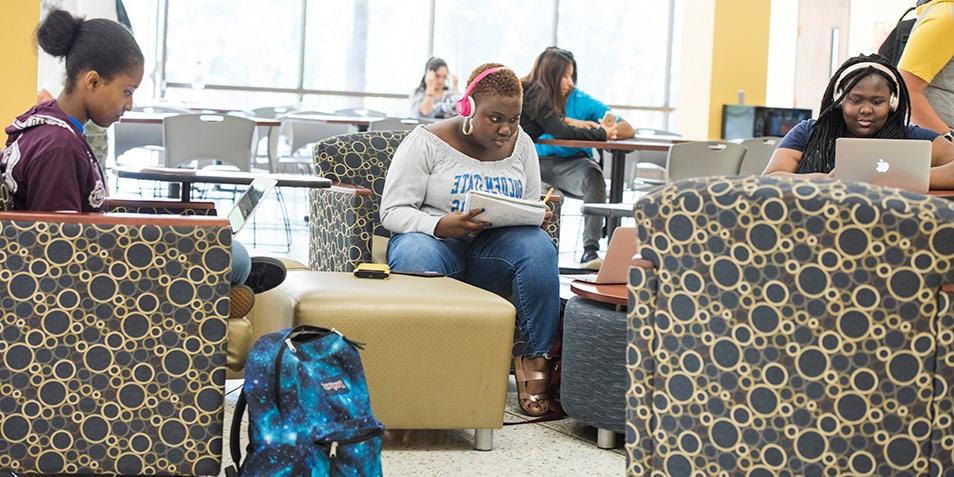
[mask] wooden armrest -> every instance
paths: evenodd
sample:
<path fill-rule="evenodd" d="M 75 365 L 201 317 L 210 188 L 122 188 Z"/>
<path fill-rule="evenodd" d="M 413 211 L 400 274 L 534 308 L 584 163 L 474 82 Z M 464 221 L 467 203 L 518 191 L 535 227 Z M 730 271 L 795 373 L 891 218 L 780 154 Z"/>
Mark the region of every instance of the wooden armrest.
<path fill-rule="evenodd" d="M 333 182 L 329 190 L 335 193 L 352 195 L 363 196 L 372 196 L 375 194 L 372 190 L 359 186 L 337 182 Z"/>
<path fill-rule="evenodd" d="M 110 198 L 106 200 L 105 208 L 121 207 L 140 208 L 146 207 L 174 209 L 187 209 L 210 210 L 215 208 L 214 202 L 182 202 L 178 200 L 143 200 L 115 198 Z"/>
<path fill-rule="evenodd" d="M 106 213 L 43 212 L 21 211 L 9 211 L 0 213 L 0 220 L 36 222 L 74 223 L 91 224 L 112 224 L 135 225 L 211 227 L 229 227 L 228 219 L 211 216 L 194 216 Z"/>

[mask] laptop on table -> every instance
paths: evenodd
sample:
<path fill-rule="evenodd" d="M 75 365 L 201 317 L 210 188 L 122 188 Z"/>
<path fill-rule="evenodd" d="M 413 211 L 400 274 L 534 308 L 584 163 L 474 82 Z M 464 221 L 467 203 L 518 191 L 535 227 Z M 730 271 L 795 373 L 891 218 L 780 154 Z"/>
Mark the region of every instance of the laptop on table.
<path fill-rule="evenodd" d="M 614 231 L 598 273 L 588 275 L 574 276 L 573 279 L 589 283 L 600 284 L 627 284 L 628 272 L 633 257 L 637 252 L 637 247 L 635 235 L 635 227 L 618 227 Z"/>
<path fill-rule="evenodd" d="M 245 225 L 250 217 L 263 200 L 266 194 L 274 188 L 277 184 L 277 180 L 268 178 L 261 177 L 253 180 L 249 187 L 245 192 L 238 200 L 228 214 L 228 218 L 233 235 L 238 233 Z"/>
<path fill-rule="evenodd" d="M 877 185 L 895 187 L 926 194 L 929 189 L 932 143 L 925 140 L 837 138 L 836 142 L 835 161 L 836 166 L 834 175 L 835 179 L 865 182 Z"/>

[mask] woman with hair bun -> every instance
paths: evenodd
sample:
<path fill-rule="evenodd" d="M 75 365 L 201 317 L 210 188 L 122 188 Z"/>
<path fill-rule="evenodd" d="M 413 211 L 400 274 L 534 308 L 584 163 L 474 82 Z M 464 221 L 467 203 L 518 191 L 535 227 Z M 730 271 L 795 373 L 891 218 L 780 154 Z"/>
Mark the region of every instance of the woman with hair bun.
<path fill-rule="evenodd" d="M 106 198 L 105 173 L 101 159 L 96 157 L 84 135 L 84 124 L 90 120 L 102 127 L 108 127 L 132 107 L 132 94 L 139 87 L 143 74 L 143 55 L 133 36 L 125 27 L 111 20 L 101 19 L 84 20 L 62 10 L 53 10 L 35 31 L 38 46 L 54 57 L 65 57 L 66 75 L 64 89 L 57 99 L 40 103 L 16 119 L 6 130 L 8 138 L 0 163 L 4 184 L 14 209 L 38 211 L 70 211 L 93 212 L 101 210 Z"/>
<path fill-rule="evenodd" d="M 5 129 L 8 139 L 0 159 L 0 208 L 31 211 L 100 212 L 105 204 L 107 191 L 103 158 L 97 158 L 84 135 L 84 126 L 89 120 L 104 128 L 119 120 L 124 113 L 132 109 L 132 97 L 143 77 L 144 57 L 134 37 L 126 27 L 107 19 L 84 20 L 62 10 L 54 10 L 37 26 L 36 35 L 38 46 L 54 57 L 64 57 L 66 70 L 65 87 L 57 99 L 41 102 L 19 117 Z M 233 239 L 231 260 L 230 318 L 243 317 L 251 311 L 255 295 L 276 286 L 285 278 L 286 270 L 280 261 L 266 257 L 250 258 L 244 246 Z"/>

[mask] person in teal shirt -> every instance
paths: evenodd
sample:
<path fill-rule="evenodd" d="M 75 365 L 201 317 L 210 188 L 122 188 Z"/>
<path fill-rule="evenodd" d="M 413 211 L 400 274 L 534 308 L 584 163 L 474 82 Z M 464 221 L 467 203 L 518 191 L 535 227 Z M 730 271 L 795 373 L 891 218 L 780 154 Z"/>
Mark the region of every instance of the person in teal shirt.
<path fill-rule="evenodd" d="M 580 199 L 587 203 L 601 203 L 606 201 L 606 188 L 601 167 L 595 160 L 591 149 L 565 147 L 537 144 L 535 148 L 540 159 L 541 178 L 545 182 L 558 189 L 568 196 Z M 555 54 L 570 58 L 572 66 L 572 75 L 573 87 L 566 96 L 564 122 L 573 127 L 589 129 L 601 127 L 601 121 L 610 108 L 597 99 L 576 87 L 577 73 L 576 63 L 572 52 L 554 47 L 549 47 L 541 55 Z M 583 242 L 584 252 L 580 262 L 584 268 L 598 268 L 601 262 L 598 255 L 599 241 L 602 235 L 603 217 L 589 215 L 584 218 Z M 624 139 L 633 137 L 635 132 L 631 125 L 616 115 L 616 139 Z M 539 139 L 550 139 L 555 136 L 544 134 Z"/>

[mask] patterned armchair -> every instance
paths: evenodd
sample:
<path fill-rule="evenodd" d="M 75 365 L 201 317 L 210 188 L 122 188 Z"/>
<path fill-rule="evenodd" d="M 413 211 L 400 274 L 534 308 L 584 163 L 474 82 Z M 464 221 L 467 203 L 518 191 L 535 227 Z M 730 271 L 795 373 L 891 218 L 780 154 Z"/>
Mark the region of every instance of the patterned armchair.
<path fill-rule="evenodd" d="M 90 214 L 4 212 L 0 214 L 0 304 L 3 310 L 0 328 L 0 473 L 34 474 L 213 475 L 219 472 L 222 443 L 223 400 L 231 234 L 226 220 L 213 217 L 154 216 L 127 214 Z M 117 203 L 113 206 L 147 210 L 164 204 Z"/>
<path fill-rule="evenodd" d="M 375 131 L 339 135 L 319 141 L 314 147 L 314 158 L 318 175 L 332 180 L 335 185 L 329 189 L 311 189 L 310 194 L 310 236 L 309 265 L 312 270 L 350 272 L 357 264 L 375 261 L 375 256 L 382 261 L 386 248 L 386 240 L 391 234 L 381 224 L 378 210 L 387 172 L 392 156 L 408 131 Z M 553 195 L 548 204 L 553 212 L 553 217 L 547 229 L 554 242 L 558 242 L 561 197 Z"/>
<path fill-rule="evenodd" d="M 864 184 L 826 181 L 813 182 L 751 177 L 742 179 L 699 179 L 671 183 L 637 202 L 635 209 L 642 260 L 630 272 L 627 365 L 630 383 L 627 393 L 627 475 L 954 475 L 954 286 L 954 209 L 950 201 Z"/>

